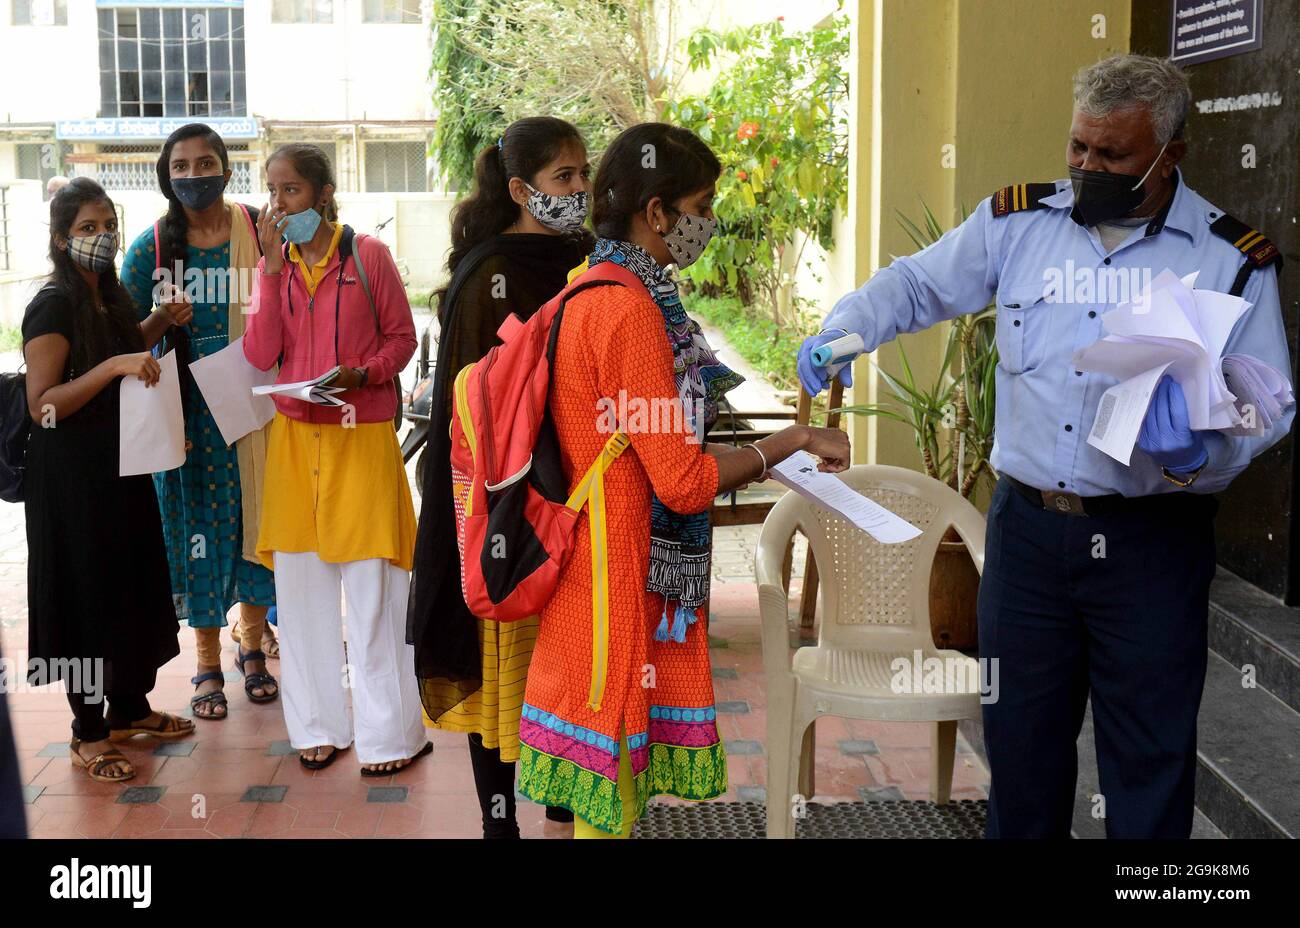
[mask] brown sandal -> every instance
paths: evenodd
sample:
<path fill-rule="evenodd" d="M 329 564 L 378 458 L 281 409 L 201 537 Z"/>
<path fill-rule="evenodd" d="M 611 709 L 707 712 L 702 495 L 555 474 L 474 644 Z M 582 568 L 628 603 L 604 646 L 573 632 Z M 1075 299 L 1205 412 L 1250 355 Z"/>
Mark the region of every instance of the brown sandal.
<path fill-rule="evenodd" d="M 182 737 L 194 733 L 194 724 L 191 720 L 178 717 L 166 712 L 159 712 L 160 718 L 158 724 L 152 727 L 137 725 L 132 727 L 110 730 L 109 740 L 113 742 L 123 741 L 140 734 L 148 735 L 162 739 L 169 739 Z"/>
<path fill-rule="evenodd" d="M 87 770 L 89 776 L 93 781 L 113 783 L 129 780 L 135 777 L 136 773 L 128 758 L 119 751 L 115 750 L 100 753 L 87 760 L 78 752 L 82 742 L 74 737 L 70 744 L 70 755 L 74 766 Z M 117 776 L 106 775 L 102 771 L 113 764 L 127 764 L 130 772 Z"/>

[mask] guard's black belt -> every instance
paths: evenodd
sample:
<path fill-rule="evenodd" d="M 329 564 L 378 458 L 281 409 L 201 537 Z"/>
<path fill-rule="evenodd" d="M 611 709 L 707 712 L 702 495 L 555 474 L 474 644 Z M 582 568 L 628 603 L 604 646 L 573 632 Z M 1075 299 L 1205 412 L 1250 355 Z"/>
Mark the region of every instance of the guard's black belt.
<path fill-rule="evenodd" d="M 1208 495 L 1177 491 L 1138 497 L 1127 497 L 1121 494 L 1082 497 L 1076 494 L 1049 490 L 1040 490 L 1004 474 L 1002 478 L 1017 492 L 1039 508 L 1065 515 L 1082 516 L 1102 516 L 1116 514 L 1135 514 L 1139 513 L 1164 514 L 1175 512 L 1188 513 L 1198 507 L 1204 507 L 1212 512 L 1216 507 L 1214 498 Z"/>

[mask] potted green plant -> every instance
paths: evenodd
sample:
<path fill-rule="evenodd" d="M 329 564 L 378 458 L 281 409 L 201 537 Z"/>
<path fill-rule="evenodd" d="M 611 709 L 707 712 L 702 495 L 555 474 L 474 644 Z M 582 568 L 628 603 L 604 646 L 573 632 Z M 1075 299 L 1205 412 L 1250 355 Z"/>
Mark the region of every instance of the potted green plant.
<path fill-rule="evenodd" d="M 991 305 L 978 312 L 957 317 L 949 324 L 943 359 L 934 371 L 915 373 L 902 343 L 894 342 L 900 362 L 900 376 L 893 376 L 875 364 L 878 374 L 891 395 L 887 402 L 842 407 L 844 413 L 882 417 L 903 423 L 913 429 L 923 473 L 942 481 L 968 499 L 990 488 L 996 479 L 989 463 L 994 433 L 996 347 L 994 310 Z M 976 602 L 979 576 L 960 537 L 950 526 L 939 546 L 931 576 L 930 605 L 932 635 L 937 646 L 968 650 L 977 648 Z M 919 226 L 900 212 L 899 222 L 919 249 L 929 246 L 944 234 L 932 211 L 922 202 L 923 223 Z"/>

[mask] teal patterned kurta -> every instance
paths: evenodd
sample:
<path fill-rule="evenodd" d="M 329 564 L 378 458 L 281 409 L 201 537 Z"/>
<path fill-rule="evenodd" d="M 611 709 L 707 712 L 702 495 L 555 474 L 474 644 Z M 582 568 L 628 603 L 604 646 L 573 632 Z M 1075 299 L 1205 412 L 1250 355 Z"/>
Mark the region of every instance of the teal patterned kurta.
<path fill-rule="evenodd" d="M 182 467 L 153 475 L 160 506 L 177 616 L 194 627 L 224 627 L 226 613 L 237 602 L 266 606 L 275 604 L 273 574 L 261 565 L 245 560 L 242 555 L 242 502 L 236 448 L 226 445 L 201 393 L 193 388 L 186 423 L 186 436 L 193 444 Z M 203 302 L 194 302 L 191 329 L 191 361 L 211 354 L 228 346 L 228 303 L 223 293 L 206 292 Z M 129 246 L 120 276 L 144 319 L 153 308 L 152 289 L 156 260 L 152 225 Z M 226 270 L 230 259 L 230 244 L 210 249 L 187 248 L 186 268 Z"/>

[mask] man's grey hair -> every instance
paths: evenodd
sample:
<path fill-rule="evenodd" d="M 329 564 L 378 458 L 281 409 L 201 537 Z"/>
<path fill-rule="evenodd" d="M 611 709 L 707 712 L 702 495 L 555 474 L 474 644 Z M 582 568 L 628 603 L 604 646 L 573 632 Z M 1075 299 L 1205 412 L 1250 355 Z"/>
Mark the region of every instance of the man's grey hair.
<path fill-rule="evenodd" d="M 1075 75 L 1073 83 L 1074 104 L 1077 110 L 1087 116 L 1104 117 L 1112 112 L 1138 106 L 1146 108 L 1150 114 L 1157 142 L 1162 145 L 1181 135 L 1192 101 L 1192 94 L 1186 74 L 1169 59 L 1131 54 L 1110 57 L 1082 69 Z"/>

